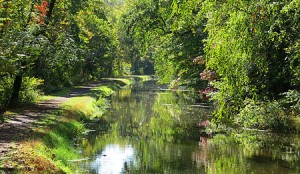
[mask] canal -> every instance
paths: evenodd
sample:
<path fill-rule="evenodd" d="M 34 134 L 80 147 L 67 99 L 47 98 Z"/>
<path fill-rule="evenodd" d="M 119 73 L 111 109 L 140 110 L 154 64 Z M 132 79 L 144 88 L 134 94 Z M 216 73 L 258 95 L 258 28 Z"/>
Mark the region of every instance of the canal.
<path fill-rule="evenodd" d="M 156 85 L 156 81 L 150 81 L 142 83 L 138 83 L 130 87 L 125 88 L 115 93 L 111 98 L 110 107 L 104 115 L 91 126 L 92 131 L 89 132 L 85 138 L 81 140 L 82 148 L 82 154 L 89 160 L 84 160 L 77 165 L 88 173 L 107 174 L 117 174 L 121 173 L 140 174 L 146 173 L 185 174 L 226 173 L 258 173 L 263 174 L 278 173 L 300 173 L 300 139 L 299 135 L 284 135 L 261 131 L 231 130 L 221 133 L 211 133 L 208 128 L 205 133 L 201 125 L 205 125 L 206 121 L 211 119 L 211 110 L 208 104 L 200 103 L 196 101 L 189 91 L 172 91 L 168 90 L 163 86 Z"/>

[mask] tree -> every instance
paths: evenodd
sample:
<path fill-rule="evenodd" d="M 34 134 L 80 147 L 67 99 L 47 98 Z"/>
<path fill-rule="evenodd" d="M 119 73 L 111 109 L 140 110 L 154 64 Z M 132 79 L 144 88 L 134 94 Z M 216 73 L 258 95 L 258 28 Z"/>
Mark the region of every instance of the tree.
<path fill-rule="evenodd" d="M 25 54 L 20 54 L 16 56 L 23 57 L 29 57 L 31 58 L 36 56 L 39 54 L 39 50 L 40 44 L 38 40 L 43 39 L 38 36 L 34 36 L 39 33 L 27 33 L 25 32 L 24 34 L 28 35 L 30 40 L 22 40 L 21 47 L 19 50 L 23 50 Z M 15 77 L 13 85 L 12 93 L 9 101 L 8 106 L 11 107 L 16 105 L 18 101 L 20 89 L 21 89 L 23 76 L 25 68 L 30 64 L 27 60 L 21 59 L 19 63 L 19 69 Z M 38 11 L 37 18 L 37 24 L 32 24 L 35 25 L 45 25 L 44 28 L 49 22 L 54 7 L 55 1 L 56 0 L 51 0 L 49 4 L 47 3 L 49 2 L 42 0 L 41 5 L 37 5 L 36 7 Z M 28 13 L 28 18 L 26 23 L 25 24 L 24 29 L 25 31 L 29 25 L 30 27 L 30 22 L 33 22 L 31 14 L 34 12 L 34 7 L 33 2 L 32 2 L 29 14 Z M 33 32 L 33 31 L 29 29 L 29 32 Z M 29 60 L 34 61 L 34 57 L 33 60 Z M 25 37 L 22 38 L 26 38 L 26 35 Z"/>
<path fill-rule="evenodd" d="M 12 1 L 1 1 L 0 20 L 0 48 L 1 52 L 0 67 L 0 73 L 1 77 L 0 84 L 0 103 L 1 108 L 8 105 L 12 108 L 20 99 L 20 91 L 26 90 L 27 86 L 22 83 L 24 77 L 42 79 L 45 84 L 41 87 L 45 91 L 53 91 L 68 86 L 81 83 L 85 81 L 92 80 L 113 74 L 118 42 L 115 34 L 111 32 L 112 27 L 106 17 L 106 5 L 103 0 L 74 1 L 38 0 L 26 1 L 14 0 Z"/>
<path fill-rule="evenodd" d="M 264 101 L 272 100 L 280 98 L 280 94 L 289 90 L 299 88 L 299 77 L 296 72 L 299 66 L 299 53 L 293 48 L 299 48 L 299 35 L 295 34 L 299 29 L 299 1 L 239 1 L 232 0 L 219 2 L 203 1 L 207 16 L 207 21 L 206 30 L 208 33 L 208 37 L 205 50 L 208 70 L 215 70 L 220 78 L 212 84 L 219 89 L 214 98 L 217 102 L 217 108 L 216 117 L 219 121 L 226 122 L 231 122 L 245 105 L 244 101 L 250 99 Z"/>

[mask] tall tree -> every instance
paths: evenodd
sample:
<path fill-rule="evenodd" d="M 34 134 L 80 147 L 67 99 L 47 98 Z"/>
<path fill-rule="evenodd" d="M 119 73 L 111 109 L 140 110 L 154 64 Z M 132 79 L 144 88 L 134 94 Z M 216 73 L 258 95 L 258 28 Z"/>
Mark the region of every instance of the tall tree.
<path fill-rule="evenodd" d="M 28 65 L 29 64 L 26 60 L 22 60 L 21 59 L 19 72 L 15 75 L 15 77 L 13 85 L 12 93 L 9 101 L 8 106 L 9 107 L 15 106 L 18 101 L 19 95 L 20 90 L 22 85 L 23 74 L 25 69 Z M 41 5 L 35 7 L 40 11 L 37 11 L 41 14 L 38 14 L 38 20 L 39 25 L 44 25 L 45 28 L 47 24 L 48 24 L 51 17 L 52 12 L 54 8 L 55 2 L 57 0 L 51 0 L 49 4 L 48 5 L 48 2 L 43 0 L 41 4 Z M 34 2 L 32 2 L 27 21 L 25 24 L 24 29 L 24 31 L 26 31 L 30 25 L 30 24 L 32 21 L 32 15 L 31 15 L 34 11 Z M 27 41 L 23 40 L 21 47 L 22 51 L 23 49 L 22 47 L 25 47 L 25 42 L 28 42 L 28 39 Z M 31 37 L 35 37 L 35 35 L 34 35 Z M 28 54 L 27 52 L 24 54 Z"/>

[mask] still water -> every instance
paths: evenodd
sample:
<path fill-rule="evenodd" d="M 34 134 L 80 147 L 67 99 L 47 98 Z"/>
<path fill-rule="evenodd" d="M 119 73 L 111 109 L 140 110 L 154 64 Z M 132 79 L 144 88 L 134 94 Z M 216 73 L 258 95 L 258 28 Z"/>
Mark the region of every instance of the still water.
<path fill-rule="evenodd" d="M 114 94 L 111 99 L 111 108 L 108 109 L 107 113 L 92 126 L 95 131 L 89 133 L 86 138 L 82 140 L 83 148 L 82 153 L 89 159 L 80 163 L 79 166 L 88 173 L 107 174 L 118 174 L 122 173 L 139 174 L 147 173 L 154 174 L 175 174 L 236 173 L 255 173 L 267 174 L 276 173 L 280 174 L 285 173 L 300 173 L 300 137 L 297 135 L 281 135 L 265 132 L 231 130 L 226 133 L 210 135 L 203 134 L 203 129 L 198 125 L 211 118 L 211 109 L 202 103 L 200 104 L 187 92 L 161 90 L 165 87 L 156 85 L 155 80 L 143 83 L 139 83 L 131 87 L 126 88 L 119 91 Z"/>

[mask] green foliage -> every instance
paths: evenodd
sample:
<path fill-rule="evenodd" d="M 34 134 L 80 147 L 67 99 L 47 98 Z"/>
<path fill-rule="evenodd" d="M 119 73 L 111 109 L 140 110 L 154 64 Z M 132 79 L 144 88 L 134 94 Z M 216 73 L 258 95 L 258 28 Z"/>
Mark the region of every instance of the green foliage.
<path fill-rule="evenodd" d="M 0 96 L 2 97 L 0 103 L 2 108 L 9 101 L 13 93 L 18 93 L 22 102 L 25 94 L 20 92 L 12 85 L 13 81 L 17 76 L 29 78 L 34 77 L 45 81 L 41 87 L 42 91 L 51 92 L 87 81 L 99 79 L 101 77 L 116 75 L 121 75 L 129 69 L 122 66 L 131 67 L 126 61 L 122 60 L 120 47 L 116 32 L 111 23 L 112 17 L 108 19 L 107 16 L 112 16 L 108 9 L 112 8 L 110 3 L 102 0 L 75 1 L 49 1 L 47 6 L 42 0 L 26 0 L 22 1 L 16 0 L 11 1 L 0 1 L 0 78 L 1 76 Z M 28 92 L 31 90 L 23 89 L 29 86 L 26 84 L 21 88 Z M 52 10 L 48 4 L 55 2 Z"/>
<path fill-rule="evenodd" d="M 126 1 L 125 5 L 125 9 L 120 19 L 120 26 L 126 33 L 122 34 L 123 41 L 121 42 L 129 46 L 123 48 L 131 59 L 134 72 L 139 74 L 148 72 L 147 67 L 150 71 L 150 64 L 154 64 L 155 73 L 160 77 L 160 83 L 169 83 L 177 79 L 177 85 L 181 83 L 199 84 L 199 80 L 198 73 L 205 67 L 193 64 L 193 59 L 200 54 L 203 54 L 202 46 L 203 48 L 202 39 L 206 36 L 203 32 L 204 24 L 200 17 L 200 1 L 195 0 L 186 2 L 168 1 L 152 1 L 154 0 L 134 1 Z"/>
<path fill-rule="evenodd" d="M 24 80 L 23 81 L 22 88 L 20 92 L 20 102 L 24 103 L 29 102 L 33 102 L 41 93 L 42 92 L 38 89 L 43 83 L 43 81 L 39 79 L 35 78 L 26 77 L 22 79 Z"/>
<path fill-rule="evenodd" d="M 100 114 L 98 115 L 101 116 L 106 112 L 109 107 L 110 109 L 110 103 L 108 99 L 101 96 L 100 96 L 97 101 L 96 104 L 96 105 L 99 109 Z"/>
<path fill-rule="evenodd" d="M 278 131 L 289 131 L 292 129 L 291 122 L 291 118 L 287 115 L 278 101 L 272 101 L 262 102 L 248 99 L 244 101 L 245 103 L 245 107 L 241 109 L 241 110 L 237 116 L 236 116 L 234 121 L 239 125 L 243 125 L 243 127 L 247 128 L 251 128 L 266 129 Z"/>
<path fill-rule="evenodd" d="M 256 117 L 262 117 L 265 113 L 267 118 L 273 118 L 278 121 L 278 115 L 282 107 L 278 110 L 274 110 L 274 116 L 270 115 L 266 112 L 271 109 L 276 102 L 262 102 L 277 100 L 281 98 L 280 94 L 291 89 L 299 88 L 298 78 L 299 54 L 299 35 L 295 34 L 299 29 L 299 1 L 237 1 L 233 0 L 219 2 L 203 1 L 203 9 L 206 14 L 207 21 L 206 30 L 208 34 L 205 50 L 207 62 L 206 65 L 208 70 L 215 70 L 220 78 L 216 81 L 212 83 L 218 90 L 212 98 L 216 100 L 217 110 L 215 114 L 217 120 L 223 122 L 230 122 L 239 116 L 245 116 L 244 120 L 250 119 L 253 127 L 256 123 L 258 127 L 268 127 L 255 122 Z M 253 99 L 252 104 L 247 103 L 247 98 Z M 276 124 L 271 126 L 275 128 L 280 126 Z"/>
<path fill-rule="evenodd" d="M 20 96 L 19 95 L 20 102 L 25 103 L 30 103 L 32 102 L 42 93 L 39 88 L 43 83 L 43 81 L 39 79 L 31 77 L 24 77 L 23 79 L 23 83 L 21 87 Z M 13 79 L 11 78 L 5 77 L 0 80 L 0 98 L 1 96 L 0 103 L 0 108 L 5 107 L 6 104 L 7 106 L 7 100 L 10 96 L 13 82 Z"/>
<path fill-rule="evenodd" d="M 17 92 L 21 101 L 32 100 L 32 93 L 30 85 L 26 84 L 22 87 L 23 92 L 19 93 L 18 88 L 13 85 L 14 81 L 18 77 L 38 78 L 45 81 L 41 88 L 45 92 L 54 91 L 85 82 L 109 76 L 119 76 L 132 73 L 139 74 L 156 74 L 160 79 L 160 83 L 169 83 L 171 87 L 184 84 L 191 86 L 198 90 L 205 87 L 208 82 L 199 79 L 199 73 L 212 71 L 219 77 L 210 83 L 217 89 L 212 96 L 216 103 L 215 121 L 224 122 L 232 122 L 242 109 L 247 107 L 245 100 L 249 98 L 255 101 L 278 101 L 282 98 L 281 94 L 300 87 L 300 45 L 298 32 L 300 28 L 299 22 L 300 4 L 298 0 L 268 1 L 240 1 L 236 0 L 222 1 L 198 0 L 181 1 L 177 0 L 170 1 L 158 0 L 129 0 L 115 1 L 99 0 L 49 1 L 55 2 L 52 10 L 40 0 L 14 0 L 0 2 L 0 107 L 4 107 Z M 203 62 L 193 62 L 196 57 L 203 57 Z M 289 107 L 293 110 L 299 106 L 287 104 L 283 107 Z M 24 91 L 31 93 L 27 95 Z"/>
<path fill-rule="evenodd" d="M 106 97 L 112 95 L 110 94 L 114 93 L 114 90 L 108 86 L 99 86 L 101 87 L 94 89 L 96 90 L 100 90 L 101 91 L 101 95 Z"/>
<path fill-rule="evenodd" d="M 289 112 L 293 112 L 289 114 L 295 115 L 299 115 L 300 113 L 300 92 L 295 90 L 290 90 L 287 92 L 283 93 L 284 97 L 281 102 L 285 109 L 286 108 Z"/>
<path fill-rule="evenodd" d="M 12 86 L 13 80 L 12 78 L 4 77 L 0 79 L 0 108 L 3 108 L 7 103 L 7 99 L 9 98 Z"/>

